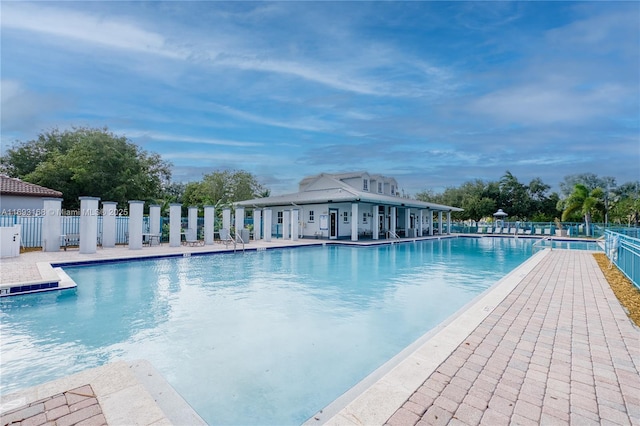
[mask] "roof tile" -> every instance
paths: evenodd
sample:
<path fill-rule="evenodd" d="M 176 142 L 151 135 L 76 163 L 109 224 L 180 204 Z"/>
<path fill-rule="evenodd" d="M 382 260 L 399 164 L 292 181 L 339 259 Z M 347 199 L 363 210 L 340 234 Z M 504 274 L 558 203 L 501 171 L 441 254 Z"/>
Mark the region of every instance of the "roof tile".
<path fill-rule="evenodd" d="M 0 175 L 0 194 L 7 195 L 18 195 L 40 197 L 62 197 L 62 192 L 51 189 L 38 185 L 26 182 L 16 178 L 12 178 L 5 175 Z"/>

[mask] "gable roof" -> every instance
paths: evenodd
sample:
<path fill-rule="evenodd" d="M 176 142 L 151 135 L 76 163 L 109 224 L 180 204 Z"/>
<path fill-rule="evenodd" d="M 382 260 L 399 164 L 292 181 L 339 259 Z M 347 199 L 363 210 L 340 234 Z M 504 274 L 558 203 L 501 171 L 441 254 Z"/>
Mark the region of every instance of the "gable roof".
<path fill-rule="evenodd" d="M 268 207 L 313 204 L 352 202 L 358 202 L 433 210 L 438 211 L 463 211 L 463 209 L 455 207 L 420 201 L 418 200 L 362 191 L 358 190 L 335 178 L 335 175 L 322 174 L 308 178 L 307 189 L 300 192 L 242 201 L 234 203 L 236 206 L 261 208 Z M 315 183 L 323 183 L 314 189 Z M 315 179 L 313 183 L 309 183 Z"/>
<path fill-rule="evenodd" d="M 12 178 L 5 175 L 0 175 L 0 194 L 5 195 L 16 195 L 38 197 L 53 197 L 58 198 L 62 197 L 62 192 L 51 189 L 38 185 L 26 182 L 16 178 Z"/>

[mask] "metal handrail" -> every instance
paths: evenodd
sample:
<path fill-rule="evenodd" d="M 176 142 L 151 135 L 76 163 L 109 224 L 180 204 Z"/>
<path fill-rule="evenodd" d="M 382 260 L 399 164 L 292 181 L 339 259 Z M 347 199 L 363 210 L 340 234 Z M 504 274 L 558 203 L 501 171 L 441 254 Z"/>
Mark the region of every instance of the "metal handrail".
<path fill-rule="evenodd" d="M 244 253 L 245 249 L 245 243 L 243 239 L 238 232 L 235 232 L 235 238 L 232 238 L 234 242 L 234 251 L 236 250 L 236 246 L 238 243 L 239 241 L 242 245 L 242 249 Z"/>
<path fill-rule="evenodd" d="M 545 247 L 538 246 L 541 245 L 543 242 L 548 241 L 552 241 L 552 238 L 550 237 L 545 237 L 535 242 L 532 246 L 532 254 L 535 254 L 537 249 L 542 248 L 547 248 Z M 552 250 L 553 250 L 553 246 L 549 248 Z"/>
<path fill-rule="evenodd" d="M 399 241 L 400 237 L 398 235 L 398 234 L 393 231 L 387 231 L 388 236 L 386 237 L 388 238 L 393 237 L 391 238 L 398 239 Z"/>

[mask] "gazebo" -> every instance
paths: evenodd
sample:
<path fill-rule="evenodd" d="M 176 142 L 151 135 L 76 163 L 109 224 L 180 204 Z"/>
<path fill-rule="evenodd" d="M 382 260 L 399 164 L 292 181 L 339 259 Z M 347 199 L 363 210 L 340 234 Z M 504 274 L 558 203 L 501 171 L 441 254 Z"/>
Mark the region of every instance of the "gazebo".
<path fill-rule="evenodd" d="M 503 219 L 509 215 L 502 210 L 503 209 L 498 209 L 498 211 L 493 214 L 494 217 L 497 225 L 504 226 Z"/>

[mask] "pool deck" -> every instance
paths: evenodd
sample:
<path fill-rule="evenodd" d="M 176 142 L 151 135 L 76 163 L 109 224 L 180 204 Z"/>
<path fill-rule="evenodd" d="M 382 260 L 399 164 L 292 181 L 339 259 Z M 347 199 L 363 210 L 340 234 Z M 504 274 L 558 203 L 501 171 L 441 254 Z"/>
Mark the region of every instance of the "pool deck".
<path fill-rule="evenodd" d="M 429 333 L 385 366 L 306 423 L 311 424 L 351 425 L 421 425 L 593 424 L 640 425 L 640 330 L 630 321 L 614 295 L 590 252 L 546 249 L 538 253 L 469 304 L 437 329 Z M 144 360 L 129 365 L 121 361 L 1 397 L 0 414 L 3 426 L 12 413 L 24 413 L 22 425 L 39 424 L 36 418 L 47 418 L 51 410 L 71 411 L 75 390 L 90 386 L 94 396 L 86 394 L 87 406 L 99 411 L 91 423 L 88 417 L 71 424 L 124 424 L 123 419 L 138 419 L 135 424 L 202 424 L 201 420 Z M 81 254 L 77 251 L 47 253 L 35 252 L 0 261 L 0 274 L 2 285 L 41 279 L 42 264 L 224 251 L 224 244 L 204 247 L 146 247 L 141 250 L 130 250 L 125 247 L 98 250 L 95 254 Z M 285 241 L 275 240 L 271 242 L 252 242 L 247 248 L 272 248 L 323 243 L 316 240 Z M 62 405 L 60 398 L 70 392 L 73 398 Z"/>

